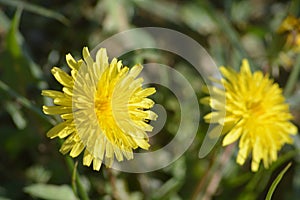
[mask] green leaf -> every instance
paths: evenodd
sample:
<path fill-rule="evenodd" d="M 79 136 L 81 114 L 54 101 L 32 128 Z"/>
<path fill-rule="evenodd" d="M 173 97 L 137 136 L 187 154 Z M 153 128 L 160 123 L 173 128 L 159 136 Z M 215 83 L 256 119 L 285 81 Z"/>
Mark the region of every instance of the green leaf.
<path fill-rule="evenodd" d="M 32 166 L 25 171 L 26 176 L 28 179 L 38 183 L 44 183 L 48 182 L 51 177 L 51 172 L 45 169 L 43 166 L 39 165 L 35 165 L 33 166 Z"/>
<path fill-rule="evenodd" d="M 24 188 L 24 191 L 32 196 L 32 197 L 45 199 L 48 200 L 67 200 L 65 199 L 72 200 L 77 200 L 77 198 L 74 194 L 71 188 L 67 185 L 63 185 L 57 186 L 59 185 L 41 184 L 33 184 Z"/>
<path fill-rule="evenodd" d="M 51 18 L 57 20 L 62 23 L 66 25 L 70 25 L 70 21 L 64 16 L 59 13 L 53 11 L 30 3 L 18 0 L 0 0 L 0 3 L 10 6 L 21 8 L 25 9 L 24 10 L 32 12 L 45 17 Z"/>
<path fill-rule="evenodd" d="M 11 200 L 9 198 L 1 197 L 0 196 L 0 200 Z"/>
<path fill-rule="evenodd" d="M 267 194 L 266 199 L 267 200 L 271 200 L 271 198 L 277 186 L 281 180 L 288 169 L 290 168 L 291 164 L 290 162 L 279 174 L 273 182 Z"/>
<path fill-rule="evenodd" d="M 10 21 L 8 17 L 4 14 L 4 12 L 0 10 L 0 19 L 1 29 L 2 29 L 6 32 L 8 29 L 10 25 Z"/>
<path fill-rule="evenodd" d="M 170 21 L 174 23 L 177 23 L 181 21 L 180 18 L 179 11 L 178 13 L 179 7 L 179 6 L 169 1 L 165 1 L 149 0 L 133 0 L 134 3 L 139 7 L 147 11 L 148 12 L 153 14 L 157 16 Z"/>
<path fill-rule="evenodd" d="M 163 170 L 168 171 L 172 173 L 173 177 L 166 182 L 162 185 L 155 191 L 153 193 L 152 199 L 172 199 L 172 196 L 176 196 L 178 191 L 179 191 L 183 184 L 185 176 L 186 176 L 186 169 L 185 158 L 183 155 L 181 158 L 168 167 Z"/>
<path fill-rule="evenodd" d="M 129 15 L 127 7 L 129 6 L 130 2 L 131 1 L 126 1 L 122 0 L 116 1 L 105 0 L 103 1 L 99 1 L 99 5 L 96 7 L 100 7 L 102 11 L 100 11 L 105 13 L 105 17 L 103 21 L 103 27 L 104 31 L 111 32 L 116 32 L 125 30 L 129 28 Z"/>
<path fill-rule="evenodd" d="M 23 39 L 18 29 L 22 10 L 18 9 L 15 14 L 14 18 L 11 22 L 9 29 L 7 33 L 4 49 L 0 54 L 1 66 L 3 66 L 2 71 L 0 75 L 0 79 L 7 84 L 13 89 L 22 95 L 26 95 L 26 86 L 33 82 L 33 77 L 31 73 L 29 63 L 27 58 L 23 54 L 22 49 Z M 15 84 L 17 80 L 18 84 Z"/>
<path fill-rule="evenodd" d="M 55 122 L 49 118 L 44 114 L 43 113 L 39 108 L 34 105 L 26 98 L 15 91 L 9 86 L 0 80 L 0 91 L 3 91 L 11 97 L 16 99 L 18 103 L 19 103 L 23 106 L 39 115 L 42 118 L 46 121 L 53 125 L 55 124 Z"/>
<path fill-rule="evenodd" d="M 170 199 L 170 196 L 174 195 L 180 188 L 182 184 L 182 181 L 180 180 L 174 179 L 176 178 L 171 178 L 166 182 L 158 189 L 154 192 L 152 198 L 153 200 L 165 199 Z"/>
<path fill-rule="evenodd" d="M 9 113 L 18 129 L 24 129 L 26 127 L 27 123 L 26 119 L 25 119 L 23 114 L 17 104 L 13 102 L 6 102 L 4 108 L 5 106 L 6 111 Z"/>
<path fill-rule="evenodd" d="M 265 189 L 270 179 L 272 174 L 276 169 L 299 153 L 299 151 L 295 150 L 286 153 L 282 155 L 271 165 L 269 169 L 265 169 L 262 167 L 260 167 L 259 171 L 254 174 L 252 178 L 245 187 L 245 188 L 241 194 L 238 199 L 245 199 L 245 195 L 246 196 L 254 197 L 251 199 L 256 199 L 259 194 Z"/>
<path fill-rule="evenodd" d="M 217 28 L 216 24 L 208 14 L 205 9 L 204 9 L 200 6 L 195 6 L 195 4 L 194 3 L 190 3 L 183 6 L 180 11 L 181 15 L 180 16 L 183 22 L 192 29 L 200 33 L 201 34 L 209 34 L 214 32 L 218 29 Z"/>
<path fill-rule="evenodd" d="M 20 47 L 22 43 L 22 40 L 19 34 L 18 27 L 19 29 L 20 20 L 22 12 L 22 11 L 21 7 L 19 10 L 18 8 L 11 23 L 11 25 L 8 31 L 7 37 L 6 40 L 6 47 L 9 52 L 15 57 L 20 57 L 21 55 L 21 49 Z"/>

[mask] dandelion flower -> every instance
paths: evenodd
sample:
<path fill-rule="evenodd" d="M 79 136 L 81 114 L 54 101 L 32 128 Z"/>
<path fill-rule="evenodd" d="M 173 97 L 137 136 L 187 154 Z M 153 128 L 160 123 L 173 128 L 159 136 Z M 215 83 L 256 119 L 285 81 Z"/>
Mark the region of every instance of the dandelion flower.
<path fill-rule="evenodd" d="M 283 21 L 279 27 L 277 31 L 279 33 L 287 33 L 286 47 L 287 49 L 291 49 L 296 52 L 299 52 L 300 50 L 300 19 L 298 19 L 294 16 L 292 15 L 288 15 Z"/>
<path fill-rule="evenodd" d="M 278 32 L 280 33 L 288 31 L 300 30 L 300 23 L 299 18 L 298 20 L 295 16 L 291 15 L 288 15 L 282 22 L 280 25 L 279 29 L 278 27 Z"/>
<path fill-rule="evenodd" d="M 216 86 L 212 86 L 212 98 L 206 97 L 202 100 L 209 103 L 213 111 L 204 117 L 206 122 L 215 123 L 220 128 L 225 136 L 222 142 L 223 146 L 229 145 L 239 140 L 239 149 L 236 161 L 238 164 L 243 165 L 247 157 L 252 153 L 252 160 L 251 167 L 252 171 L 257 171 L 262 160 L 266 169 L 273 161 L 277 160 L 277 154 L 284 144 L 293 142 L 291 135 L 297 134 L 297 127 L 292 124 L 289 120 L 293 118 L 289 111 L 289 106 L 285 103 L 285 99 L 279 86 L 270 79 L 268 75 L 263 75 L 262 71 L 251 72 L 248 61 L 244 59 L 239 73 L 221 66 L 220 70 L 224 77 L 218 83 L 224 85 L 225 92 Z M 225 106 L 221 100 L 224 96 L 226 100 Z"/>
<path fill-rule="evenodd" d="M 152 100 L 146 97 L 155 93 L 155 88 L 142 88 L 143 79 L 137 77 L 140 73 L 142 69 L 142 65 L 135 65 L 130 69 L 115 58 L 109 64 L 106 49 L 101 49 L 97 52 L 95 61 L 90 55 L 87 47 L 83 48 L 83 60 L 76 61 L 70 54 L 66 55 L 66 60 L 71 70 L 71 76 L 60 68 L 54 67 L 51 71 L 58 82 L 63 86 L 62 91 L 48 90 L 43 90 L 42 95 L 52 98 L 54 102 L 55 106 L 43 106 L 44 113 L 50 115 L 61 115 L 62 122 L 50 129 L 47 135 L 50 139 L 57 137 L 62 138 L 66 138 L 59 151 L 64 154 L 69 153 L 71 157 L 77 157 L 80 153 L 84 151 L 83 160 L 83 165 L 90 166 L 93 161 L 93 170 L 99 170 L 103 161 L 108 168 L 113 165 L 114 156 L 118 161 L 122 161 L 124 156 L 128 160 L 133 158 L 133 150 L 139 147 L 143 149 L 148 149 L 149 147 L 147 132 L 152 130 L 152 126 L 148 122 L 156 119 L 157 115 L 153 112 L 149 110 L 154 104 Z"/>

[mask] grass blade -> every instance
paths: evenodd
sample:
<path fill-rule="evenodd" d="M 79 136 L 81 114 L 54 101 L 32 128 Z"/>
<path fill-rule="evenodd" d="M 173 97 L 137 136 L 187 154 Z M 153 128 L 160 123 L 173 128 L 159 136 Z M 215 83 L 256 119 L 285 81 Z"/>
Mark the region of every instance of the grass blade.
<path fill-rule="evenodd" d="M 51 18 L 57 20 L 62 23 L 69 26 L 70 22 L 66 17 L 61 14 L 45 8 L 26 2 L 18 0 L 0 0 L 0 3 L 4 4 L 8 6 L 17 7 L 22 7 L 24 10 L 32 12 L 45 17 Z"/>
<path fill-rule="evenodd" d="M 296 61 L 296 62 L 291 73 L 289 77 L 286 85 L 284 89 L 284 95 L 287 97 L 289 97 L 292 93 L 298 79 L 300 72 L 300 56 L 297 56 Z"/>
<path fill-rule="evenodd" d="M 271 198 L 277 186 L 288 169 L 290 168 L 291 164 L 290 162 L 279 174 L 273 182 L 269 190 L 265 199 L 267 200 L 271 200 Z"/>
<path fill-rule="evenodd" d="M 43 113 L 42 113 L 41 109 L 38 108 L 33 105 L 28 99 L 23 96 L 19 94 L 6 84 L 0 80 L 0 89 L 4 91 L 10 96 L 14 98 L 18 102 L 26 108 L 32 111 L 37 114 L 42 118 L 46 120 L 48 122 L 53 125 L 56 123 L 49 118 Z"/>

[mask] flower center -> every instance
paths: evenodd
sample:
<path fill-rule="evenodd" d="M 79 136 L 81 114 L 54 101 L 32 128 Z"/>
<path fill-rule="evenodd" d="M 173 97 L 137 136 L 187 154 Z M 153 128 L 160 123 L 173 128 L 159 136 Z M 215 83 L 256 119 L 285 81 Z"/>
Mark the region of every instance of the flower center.
<path fill-rule="evenodd" d="M 258 102 L 247 102 L 246 105 L 248 111 L 249 117 L 254 117 L 256 118 L 264 114 L 265 112 L 265 110 L 263 106 L 261 101 L 256 101 Z"/>
<path fill-rule="evenodd" d="M 102 118 L 102 119 L 106 117 L 112 116 L 112 112 L 111 99 L 107 97 L 108 98 L 102 98 L 96 97 L 95 100 L 95 111 L 98 119 L 100 122 L 100 118 Z"/>

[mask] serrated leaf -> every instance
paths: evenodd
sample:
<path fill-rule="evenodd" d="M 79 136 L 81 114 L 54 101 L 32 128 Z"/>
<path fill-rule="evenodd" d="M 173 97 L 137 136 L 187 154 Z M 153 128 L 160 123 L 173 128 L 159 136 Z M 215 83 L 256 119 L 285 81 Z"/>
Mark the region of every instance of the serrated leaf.
<path fill-rule="evenodd" d="M 24 191 L 32 196 L 32 197 L 45 199 L 48 200 L 78 200 L 76 196 L 74 194 L 70 186 L 66 185 L 59 185 L 41 184 L 33 184 L 24 188 Z"/>

